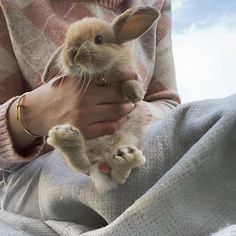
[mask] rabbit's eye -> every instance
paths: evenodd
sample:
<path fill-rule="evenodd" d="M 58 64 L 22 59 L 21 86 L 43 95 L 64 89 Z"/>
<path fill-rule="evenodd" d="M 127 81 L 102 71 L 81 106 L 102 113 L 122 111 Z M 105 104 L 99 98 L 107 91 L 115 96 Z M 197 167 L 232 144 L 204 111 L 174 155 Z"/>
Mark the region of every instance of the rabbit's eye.
<path fill-rule="evenodd" d="M 95 38 L 95 44 L 102 44 L 103 43 L 103 39 L 101 35 L 97 35 Z"/>

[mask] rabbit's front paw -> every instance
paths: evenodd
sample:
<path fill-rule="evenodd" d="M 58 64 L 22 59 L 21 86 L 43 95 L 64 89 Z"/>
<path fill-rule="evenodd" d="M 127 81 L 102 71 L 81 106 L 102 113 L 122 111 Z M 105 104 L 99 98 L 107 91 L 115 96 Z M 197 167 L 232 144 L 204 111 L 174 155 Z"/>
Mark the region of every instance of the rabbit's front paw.
<path fill-rule="evenodd" d="M 60 145 L 66 144 L 70 146 L 79 142 L 80 138 L 80 131 L 73 126 L 69 124 L 62 124 L 64 125 L 60 125 L 56 126 L 49 130 L 47 141 L 47 143 L 54 147 Z"/>
<path fill-rule="evenodd" d="M 78 129 L 73 126 L 69 124 L 62 124 L 64 125 L 59 125 L 52 128 L 49 132 L 47 142 L 49 144 L 58 150 L 64 157 L 64 158 L 68 165 L 75 169 L 87 174 L 89 171 L 90 163 L 87 157 L 86 151 L 85 150 L 83 138 Z"/>
<path fill-rule="evenodd" d="M 135 80 L 129 80 L 131 81 L 127 81 L 123 83 L 122 84 L 122 92 L 132 103 L 136 103 L 142 100 L 143 100 L 143 91 L 141 86 L 139 82 Z"/>
<path fill-rule="evenodd" d="M 145 158 L 142 151 L 135 146 L 133 145 L 124 145 L 120 147 L 119 147 L 117 151 L 113 156 L 112 160 L 113 164 L 127 168 L 132 169 L 136 167 L 138 167 L 144 164 L 146 159 Z"/>

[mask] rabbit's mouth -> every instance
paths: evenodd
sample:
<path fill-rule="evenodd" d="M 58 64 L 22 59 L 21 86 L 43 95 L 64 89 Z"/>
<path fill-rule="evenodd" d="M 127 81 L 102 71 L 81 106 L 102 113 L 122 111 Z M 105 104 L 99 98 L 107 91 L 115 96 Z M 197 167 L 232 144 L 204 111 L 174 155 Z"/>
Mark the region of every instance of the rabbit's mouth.
<path fill-rule="evenodd" d="M 67 66 L 66 67 L 70 70 L 72 74 L 76 74 L 76 75 L 80 74 L 80 72 L 87 74 L 93 74 L 95 75 L 100 74 L 107 71 L 111 71 L 111 67 L 112 68 L 114 63 L 113 54 L 111 56 L 110 50 L 104 48 L 98 47 L 94 47 L 94 46 L 87 43 L 83 43 L 85 44 L 80 45 L 80 47 L 71 47 L 66 49 L 64 55 L 64 62 Z"/>
<path fill-rule="evenodd" d="M 111 59 L 109 62 L 109 58 L 107 56 L 103 55 L 95 54 L 91 52 L 85 52 L 87 53 L 79 52 L 78 52 L 74 58 L 73 63 L 74 61 L 74 65 L 81 68 L 85 72 L 96 74 L 99 74 L 105 71 L 109 70 L 109 69 L 111 66 Z"/>

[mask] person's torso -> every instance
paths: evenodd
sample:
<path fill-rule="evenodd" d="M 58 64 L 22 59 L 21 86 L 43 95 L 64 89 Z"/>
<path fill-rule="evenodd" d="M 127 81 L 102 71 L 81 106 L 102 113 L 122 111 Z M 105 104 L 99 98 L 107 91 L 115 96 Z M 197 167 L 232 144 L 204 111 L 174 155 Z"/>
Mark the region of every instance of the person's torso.
<path fill-rule="evenodd" d="M 125 3 L 121 0 L 101 1 L 84 1 L 40 0 L 42 1 L 31 0 L 9 1 L 5 0 L 1 2 L 5 12 L 14 52 L 16 56 L 18 64 L 25 79 L 31 88 L 35 88 L 41 84 L 41 76 L 48 60 L 57 47 L 63 43 L 66 32 L 70 24 L 87 16 L 94 16 L 105 20 L 111 22 L 114 17 L 122 12 L 124 7 L 133 6 Z M 154 68 L 155 58 L 156 36 L 156 24 L 154 24 L 151 29 L 140 38 L 134 42 L 132 50 L 135 60 L 135 66 L 134 70 L 139 73 L 144 82 L 144 88 L 146 89 L 151 79 Z M 143 5 L 141 1 L 137 1 L 137 5 Z"/>

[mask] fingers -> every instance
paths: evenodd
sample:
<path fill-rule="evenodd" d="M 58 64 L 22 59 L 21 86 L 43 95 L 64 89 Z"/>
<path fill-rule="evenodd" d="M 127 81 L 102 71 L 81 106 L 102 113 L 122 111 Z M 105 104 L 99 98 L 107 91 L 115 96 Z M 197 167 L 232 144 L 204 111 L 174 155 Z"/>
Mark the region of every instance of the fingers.
<path fill-rule="evenodd" d="M 90 111 L 88 110 L 82 114 L 81 112 L 80 117 L 81 121 L 84 123 L 79 125 L 88 126 L 98 122 L 110 121 L 117 120 L 129 114 L 134 108 L 134 104 L 127 102 L 128 103 L 110 104 L 102 104 L 92 108 L 93 110 Z M 94 114 L 92 115 L 87 115 L 89 114 Z"/>
<path fill-rule="evenodd" d="M 110 75 L 106 77 L 103 77 L 95 78 L 94 81 L 95 84 L 101 86 L 107 86 L 118 83 L 129 80 L 137 80 L 138 78 L 137 74 L 135 72 L 131 71 L 126 71 L 128 72 L 117 72 Z"/>
<path fill-rule="evenodd" d="M 92 116 L 87 116 L 86 115 L 87 119 L 81 117 L 86 123 L 82 124 L 80 124 L 80 129 L 83 134 L 86 138 L 93 138 L 97 137 L 114 133 L 117 129 L 119 129 L 124 122 L 127 121 L 128 117 L 127 115 L 134 109 L 134 105 L 131 103 L 126 103 L 124 104 L 105 104 L 98 106 L 97 107 Z M 90 122 L 90 124 L 85 124 L 88 122 Z"/>
<path fill-rule="evenodd" d="M 129 114 L 134 108 L 134 104 L 133 104 L 129 102 L 128 103 L 114 104 L 102 104 L 96 107 L 96 111 L 97 117 L 98 120 L 103 121 L 116 120 Z"/>
<path fill-rule="evenodd" d="M 128 118 L 125 116 L 126 117 L 122 117 L 122 118 L 115 121 L 103 122 L 99 122 L 95 123 L 90 126 L 85 130 L 81 130 L 81 131 L 85 137 L 86 138 L 94 138 L 106 135 L 108 135 L 112 134 L 121 127 L 124 122 L 127 121 Z"/>
<path fill-rule="evenodd" d="M 107 78 L 93 78 L 90 83 L 88 79 L 82 78 L 79 79 L 67 76 L 58 78 L 50 81 L 49 83 L 65 91 L 70 91 L 77 94 L 85 97 L 84 102 L 90 102 L 94 104 L 109 103 L 118 103 L 128 101 L 128 99 L 122 94 L 120 86 L 120 82 L 130 80 L 134 80 L 138 79 L 137 74 L 131 71 L 127 72 L 118 72 L 108 76 Z"/>
<path fill-rule="evenodd" d="M 87 90 L 87 94 L 91 99 L 92 102 L 92 97 L 94 97 L 93 101 L 97 100 L 96 101 L 96 104 L 109 103 L 115 103 L 128 101 L 128 98 L 123 95 L 121 91 L 121 87 L 120 86 L 122 82 L 129 80 L 137 80 L 138 78 L 137 74 L 132 71 L 128 71 L 130 72 L 117 72 L 110 75 L 108 77 L 94 78 L 93 81 Z"/>
<path fill-rule="evenodd" d="M 116 72 L 107 76 L 95 78 L 92 78 L 91 83 L 91 85 L 102 86 L 108 86 L 123 82 L 129 80 L 138 80 L 138 76 L 135 72 L 131 71 L 127 71 L 125 72 Z M 53 86 L 58 86 L 58 85 L 69 81 L 74 83 L 78 84 L 78 80 L 87 80 L 87 83 L 89 79 L 83 78 L 77 78 L 69 76 L 65 76 L 61 75 L 59 76 L 58 76 L 49 81 L 49 83 Z"/>
<path fill-rule="evenodd" d="M 113 86 L 107 86 L 101 87 L 103 86 L 96 86 L 88 88 L 85 95 L 86 97 L 84 101 L 81 102 L 84 102 L 94 104 L 114 103 L 118 103 L 127 102 L 128 100 L 128 98 L 123 95 L 121 91 L 120 84 L 117 84 Z"/>

